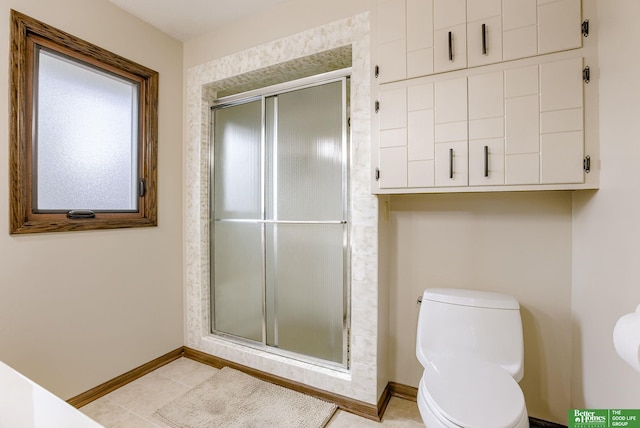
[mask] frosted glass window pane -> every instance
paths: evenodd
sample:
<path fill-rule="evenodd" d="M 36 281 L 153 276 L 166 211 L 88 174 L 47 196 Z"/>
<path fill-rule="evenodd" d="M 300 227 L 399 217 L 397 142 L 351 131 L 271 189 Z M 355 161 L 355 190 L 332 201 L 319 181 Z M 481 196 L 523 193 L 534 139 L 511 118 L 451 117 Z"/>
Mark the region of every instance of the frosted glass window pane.
<path fill-rule="evenodd" d="M 260 100 L 239 105 L 214 110 L 214 209 L 216 219 L 261 219 L 261 143 L 262 109 Z"/>
<path fill-rule="evenodd" d="M 343 363 L 343 323 L 345 311 L 344 292 L 344 237 L 347 225 L 333 224 L 272 224 L 267 226 L 266 270 L 267 290 L 267 324 L 276 326 L 268 331 L 267 344 L 287 350 L 339 363 Z"/>
<path fill-rule="evenodd" d="M 263 300 L 262 285 L 262 229 L 259 224 L 230 222 L 215 222 L 213 257 L 213 276 L 215 287 L 213 287 L 213 308 L 214 330 L 253 340 L 262 342 L 262 304 Z"/>
<path fill-rule="evenodd" d="M 37 172 L 35 182 L 34 203 L 36 210 L 61 210 L 80 209 L 126 211 L 136 211 L 138 207 L 137 183 L 138 177 L 138 84 L 97 70 L 59 55 L 40 49 L 38 53 L 37 101 L 36 116 L 36 146 L 35 165 Z"/>
<path fill-rule="evenodd" d="M 273 139 L 267 142 L 268 188 L 268 213 L 273 219 L 280 220 L 329 221 L 343 219 L 343 172 L 345 160 L 343 154 L 343 124 L 346 116 L 342 106 L 342 81 L 294 91 L 278 95 L 273 107 L 273 113 L 267 112 L 267 135 L 273 135 Z M 270 118 L 275 119 L 275 123 Z"/>

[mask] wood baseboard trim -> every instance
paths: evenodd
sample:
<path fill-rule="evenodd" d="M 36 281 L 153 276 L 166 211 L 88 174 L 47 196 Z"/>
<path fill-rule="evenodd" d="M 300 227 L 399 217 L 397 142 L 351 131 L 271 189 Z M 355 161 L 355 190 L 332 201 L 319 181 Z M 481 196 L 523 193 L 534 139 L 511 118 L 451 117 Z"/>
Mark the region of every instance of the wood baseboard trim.
<path fill-rule="evenodd" d="M 181 357 L 183 353 L 183 347 L 179 348 L 153 360 L 119 376 L 67 400 L 67 403 L 77 408 L 79 408 L 129 383 L 147 374 L 156 369 Z"/>
<path fill-rule="evenodd" d="M 417 388 L 401 384 L 394 382 L 389 382 L 389 387 L 391 396 L 396 397 L 415 402 L 417 401 L 418 390 Z"/>
<path fill-rule="evenodd" d="M 389 399 L 384 400 L 385 395 L 384 392 L 377 406 L 305 385 L 301 383 L 280 377 L 248 367 L 184 346 L 184 357 L 218 368 L 229 367 L 243 372 L 256 378 L 300 392 L 327 401 L 335 403 L 340 409 L 371 420 L 380 422 L 384 409 L 380 410 L 380 405 L 386 407 Z"/>

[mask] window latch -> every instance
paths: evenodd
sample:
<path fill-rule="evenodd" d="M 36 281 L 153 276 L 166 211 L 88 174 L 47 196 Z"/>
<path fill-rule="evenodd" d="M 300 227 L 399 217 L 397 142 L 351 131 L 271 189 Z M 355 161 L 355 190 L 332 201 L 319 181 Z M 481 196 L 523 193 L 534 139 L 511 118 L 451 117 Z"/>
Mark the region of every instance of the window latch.
<path fill-rule="evenodd" d="M 139 197 L 144 197 L 144 196 L 146 192 L 146 182 L 144 179 L 140 179 L 139 184 L 138 193 L 139 191 Z"/>
<path fill-rule="evenodd" d="M 95 214 L 93 211 L 89 210 L 69 210 L 67 214 L 67 218 L 72 219 L 84 219 L 95 218 Z"/>

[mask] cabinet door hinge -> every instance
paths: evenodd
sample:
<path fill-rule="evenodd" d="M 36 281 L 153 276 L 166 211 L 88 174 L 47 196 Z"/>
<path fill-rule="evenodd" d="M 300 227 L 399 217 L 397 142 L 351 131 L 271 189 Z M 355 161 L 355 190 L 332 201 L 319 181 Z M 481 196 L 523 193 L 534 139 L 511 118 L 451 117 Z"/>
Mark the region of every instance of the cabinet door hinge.
<path fill-rule="evenodd" d="M 374 74 L 375 78 L 378 78 L 379 77 L 379 73 L 380 69 L 378 65 L 376 65 L 374 70 Z"/>
<path fill-rule="evenodd" d="M 379 168 L 376 168 L 375 173 L 375 180 L 378 181 L 379 181 L 380 177 L 380 172 Z"/>
<path fill-rule="evenodd" d="M 588 155 L 584 158 L 583 162 L 583 166 L 585 173 L 589 174 L 591 167 L 591 160 L 589 155 Z"/>
<path fill-rule="evenodd" d="M 377 99 L 375 102 L 375 113 L 378 113 L 380 109 L 380 103 Z"/>
<path fill-rule="evenodd" d="M 591 67 L 587 66 L 583 69 L 583 78 L 584 82 L 588 84 L 590 81 L 590 68 Z"/>
<path fill-rule="evenodd" d="M 589 19 L 586 19 L 582 22 L 581 27 L 582 34 L 584 37 L 588 37 L 589 35 Z"/>

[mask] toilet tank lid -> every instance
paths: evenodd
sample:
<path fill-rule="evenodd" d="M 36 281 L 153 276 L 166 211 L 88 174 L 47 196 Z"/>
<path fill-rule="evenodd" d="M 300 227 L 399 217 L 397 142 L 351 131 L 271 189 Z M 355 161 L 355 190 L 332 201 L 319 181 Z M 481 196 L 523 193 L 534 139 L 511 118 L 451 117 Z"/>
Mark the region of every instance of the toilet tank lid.
<path fill-rule="evenodd" d="M 514 297 L 504 294 L 492 292 L 484 291 L 461 289 L 435 288 L 425 289 L 423 296 L 423 300 L 453 304 L 465 306 L 486 308 L 518 310 L 520 308 L 519 303 Z"/>

